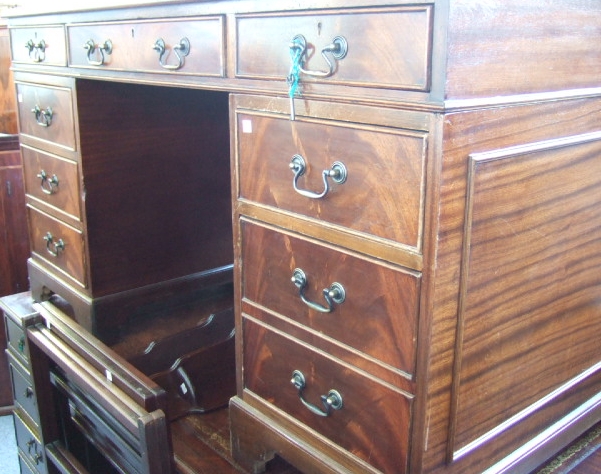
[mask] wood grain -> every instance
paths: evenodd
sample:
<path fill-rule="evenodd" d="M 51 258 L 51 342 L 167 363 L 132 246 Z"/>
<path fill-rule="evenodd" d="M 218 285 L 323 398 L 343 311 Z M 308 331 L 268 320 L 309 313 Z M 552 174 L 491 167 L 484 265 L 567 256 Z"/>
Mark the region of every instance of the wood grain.
<path fill-rule="evenodd" d="M 404 244 L 417 252 L 421 251 L 426 159 L 428 134 L 414 131 L 332 121 L 328 122 L 315 121 L 305 117 L 291 122 L 288 116 L 273 116 L 247 112 L 237 114 L 237 152 L 239 156 L 240 198 L 285 211 L 289 211 L 365 234 Z M 347 170 L 346 182 L 338 184 L 329 178 L 329 191 L 322 199 L 312 199 L 298 194 L 293 187 L 294 174 L 289 166 L 293 156 L 299 154 L 305 159 L 306 171 L 298 180 L 298 188 L 315 193 L 324 191 L 323 172 L 331 169 L 335 162 L 342 162 Z"/>
<path fill-rule="evenodd" d="M 411 416 L 411 398 L 403 394 L 378 384 L 375 380 L 363 377 L 348 366 L 341 365 L 326 355 L 313 352 L 311 348 L 247 319 L 244 324 L 245 346 L 244 352 L 245 376 L 245 387 L 281 409 L 383 472 L 392 472 L 406 469 L 408 442 L 407 434 Z M 310 412 L 299 400 L 297 391 L 290 381 L 293 370 L 300 370 L 308 380 L 303 394 L 307 401 L 321 407 L 320 396 L 332 389 L 338 390 L 342 396 L 344 405 L 340 411 L 333 411 L 329 417 L 322 417 Z M 376 439 L 371 435 L 375 431 L 379 434 Z"/>

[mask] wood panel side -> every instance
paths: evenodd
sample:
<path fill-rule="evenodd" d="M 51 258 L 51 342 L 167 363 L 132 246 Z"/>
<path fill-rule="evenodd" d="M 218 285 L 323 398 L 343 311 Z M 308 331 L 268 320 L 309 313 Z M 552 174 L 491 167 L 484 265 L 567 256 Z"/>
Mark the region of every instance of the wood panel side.
<path fill-rule="evenodd" d="M 424 369 L 427 378 L 422 380 L 418 392 L 424 392 L 423 420 L 416 421 L 423 437 L 424 454 L 421 468 L 426 472 L 464 472 L 481 470 L 493 463 L 491 450 L 482 449 L 453 462 L 454 433 L 456 429 L 455 408 L 451 393 L 459 388 L 461 365 L 457 354 L 461 347 L 456 346 L 456 338 L 461 338 L 459 321 L 464 248 L 466 244 L 466 222 L 469 188 L 470 156 L 505 148 L 596 132 L 601 114 L 598 100 L 574 100 L 446 114 L 441 122 L 441 138 L 444 161 L 435 160 L 440 173 L 438 191 L 440 197 L 437 208 L 429 211 L 434 217 L 430 229 L 437 237 L 424 254 L 424 282 L 437 281 L 422 306 L 427 313 L 421 319 L 424 326 L 429 328 L 428 333 L 421 336 L 421 356 L 427 355 L 428 365 Z M 536 429 L 524 425 L 522 431 L 516 434 L 516 447 L 533 437 Z M 509 454 L 515 447 L 499 446 L 494 455 L 500 459 Z"/>
<path fill-rule="evenodd" d="M 601 197 L 601 182 L 596 171 L 601 167 L 601 133 L 596 133 L 470 156 L 469 172 L 459 323 L 461 327 L 459 388 L 454 453 L 458 456 L 498 437 L 507 436 L 513 424 L 523 421 L 545 405 L 551 405 L 587 378 L 601 378 L 601 351 L 597 339 L 601 324 L 597 314 L 601 281 L 597 269 L 601 263 L 600 233 L 601 213 L 597 207 Z M 580 390 L 575 402 L 579 405 L 595 394 L 598 385 L 593 384 L 590 390 Z"/>

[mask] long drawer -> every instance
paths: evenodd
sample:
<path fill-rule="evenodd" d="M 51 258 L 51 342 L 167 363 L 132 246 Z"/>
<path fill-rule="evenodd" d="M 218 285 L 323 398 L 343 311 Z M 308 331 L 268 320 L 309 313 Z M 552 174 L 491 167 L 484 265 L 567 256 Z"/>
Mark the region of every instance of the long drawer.
<path fill-rule="evenodd" d="M 79 189 L 78 166 L 76 162 L 23 145 L 21 149 L 23 160 L 23 170 L 26 193 L 30 196 L 54 209 L 79 221 L 82 217 Z"/>
<path fill-rule="evenodd" d="M 84 249 L 84 239 L 83 232 L 64 223 L 32 207 L 28 206 L 32 252 L 35 258 L 39 258 L 64 273 L 85 288 L 87 282 Z"/>
<path fill-rule="evenodd" d="M 101 67 L 113 70 L 129 70 L 149 72 L 174 72 L 206 76 L 223 77 L 225 70 L 224 21 L 222 16 L 213 16 L 156 21 L 117 22 L 69 25 L 67 29 L 69 44 L 69 65 L 79 67 Z"/>
<path fill-rule="evenodd" d="M 420 277 L 417 273 L 402 271 L 398 268 L 379 264 L 300 237 L 242 219 L 241 224 L 242 296 L 246 304 L 254 304 L 274 312 L 294 324 L 309 328 L 312 332 L 338 341 L 347 347 L 387 364 L 390 368 L 410 374 L 414 373 L 417 330 Z M 302 272 L 307 283 L 301 285 Z M 324 292 L 338 294 L 325 296 Z"/>
<path fill-rule="evenodd" d="M 236 118 L 236 151 L 239 182 L 238 198 L 283 211 L 288 211 L 320 222 L 332 224 L 369 236 L 374 236 L 407 246 L 416 252 L 421 252 L 428 137 L 427 132 L 305 117 L 290 121 L 288 116 L 266 111 L 253 111 L 239 109 Z"/>
<path fill-rule="evenodd" d="M 250 319 L 246 319 L 243 326 L 244 340 L 244 387 L 304 424 L 383 472 L 404 472 L 406 468 L 412 405 L 411 396 L 370 378 L 330 357 L 327 353 L 318 352 L 280 332 L 275 331 Z"/>
<path fill-rule="evenodd" d="M 433 5 L 411 6 L 327 10 L 307 13 L 287 14 L 240 15 L 236 19 L 237 42 L 236 47 L 236 76 L 240 78 L 285 79 L 291 70 L 292 59 L 298 51 L 301 56 L 301 67 L 305 72 L 300 74 L 301 83 L 322 82 L 364 87 L 426 91 L 430 88 L 430 64 L 433 32 L 432 27 Z M 304 39 L 307 50 L 299 51 L 296 46 Z"/>

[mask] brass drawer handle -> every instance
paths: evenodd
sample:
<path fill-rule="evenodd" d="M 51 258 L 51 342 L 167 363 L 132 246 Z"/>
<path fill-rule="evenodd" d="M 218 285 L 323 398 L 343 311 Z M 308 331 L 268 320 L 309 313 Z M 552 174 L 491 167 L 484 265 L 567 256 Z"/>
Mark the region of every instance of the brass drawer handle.
<path fill-rule="evenodd" d="M 95 44 L 94 39 L 90 39 L 82 46 L 87 52 L 87 60 L 90 65 L 99 66 L 103 65 L 105 60 L 105 55 L 111 55 L 112 51 L 112 43 L 110 39 L 106 40 L 103 45 Z M 97 57 L 99 56 L 99 59 L 94 59 L 94 56 Z"/>
<path fill-rule="evenodd" d="M 342 397 L 338 391 L 332 389 L 325 395 L 321 395 L 321 401 L 324 407 L 324 410 L 313 404 L 305 400 L 303 395 L 303 391 L 306 385 L 306 381 L 302 372 L 298 370 L 294 370 L 292 376 L 291 383 L 298 391 L 299 398 L 303 405 L 313 413 L 319 416 L 328 417 L 332 410 L 338 410 L 342 409 L 343 405 Z"/>
<path fill-rule="evenodd" d="M 166 46 L 164 40 L 161 38 L 157 39 L 153 47 L 153 49 L 159 53 L 159 63 L 162 68 L 169 70 L 177 70 L 184 66 L 184 58 L 189 55 L 190 49 L 190 43 L 188 39 L 184 37 L 180 40 L 179 44 L 173 47 L 173 51 L 174 51 L 178 59 L 178 65 L 172 65 L 166 64 L 164 57 L 166 52 Z"/>
<path fill-rule="evenodd" d="M 48 252 L 54 257 L 58 257 L 60 252 L 64 251 L 65 247 L 65 243 L 62 239 L 58 239 L 58 241 L 54 242 L 54 237 L 49 231 L 43 238 L 46 242 L 46 248 Z"/>
<path fill-rule="evenodd" d="M 34 114 L 37 124 L 43 127 L 48 127 L 52 124 L 53 112 L 51 107 L 47 107 L 44 111 L 37 105 L 30 111 Z"/>
<path fill-rule="evenodd" d="M 42 169 L 36 176 L 41 179 L 41 188 L 44 193 L 50 195 L 56 193 L 59 184 L 59 180 L 56 174 L 54 174 L 49 178 L 46 172 Z"/>
<path fill-rule="evenodd" d="M 28 50 L 30 59 L 37 63 L 45 61 L 45 54 L 46 44 L 43 39 L 36 43 L 31 39 L 26 42 L 25 46 Z"/>
<path fill-rule="evenodd" d="M 37 450 L 37 444 L 35 439 L 33 438 L 31 438 L 26 442 L 28 453 L 29 454 L 31 455 L 32 448 L 35 448 L 34 452 L 38 451 Z"/>
<path fill-rule="evenodd" d="M 299 296 L 304 303 L 312 309 L 324 313 L 331 313 L 334 309 L 334 303 L 339 304 L 344 303 L 346 296 L 345 288 L 339 283 L 335 282 L 331 284 L 329 288 L 323 289 L 323 294 L 327 304 L 327 307 L 309 300 L 305 296 L 305 291 L 307 283 L 307 279 L 306 275 L 302 269 L 296 268 L 293 273 L 291 280 L 299 290 Z"/>
<path fill-rule="evenodd" d="M 301 189 L 298 186 L 298 179 L 306 172 L 306 163 L 304 159 L 301 155 L 297 154 L 293 156 L 289 166 L 294 174 L 293 183 L 293 187 L 295 191 L 303 196 L 314 199 L 318 199 L 324 197 L 330 191 L 328 178 L 331 178 L 336 184 L 342 184 L 346 181 L 348 173 L 344 164 L 338 161 L 334 162 L 330 170 L 323 170 L 322 175 L 324 186 L 324 190 L 320 193 L 310 191 Z"/>
<path fill-rule="evenodd" d="M 43 460 L 43 456 L 42 453 L 38 452 L 38 445 L 37 441 L 33 438 L 26 442 L 29 457 L 30 457 L 37 467 Z"/>
<path fill-rule="evenodd" d="M 340 60 L 344 58 L 348 51 L 348 44 L 346 39 L 342 36 L 336 36 L 331 43 L 322 49 L 321 54 L 328 66 L 328 71 L 317 71 L 307 70 L 303 68 L 304 59 L 307 52 L 307 41 L 302 34 L 295 35 L 289 45 L 292 57 L 299 57 L 299 71 L 304 74 L 310 76 L 324 78 L 332 76 L 336 70 L 336 62 L 331 60 L 330 56 L 336 60 Z"/>
<path fill-rule="evenodd" d="M 303 65 L 305 61 L 308 47 L 307 42 L 304 36 L 300 34 L 295 36 L 289 44 L 291 63 L 291 68 L 286 80 L 289 87 L 290 107 L 290 120 L 294 121 L 296 116 L 295 109 L 294 98 L 299 95 L 300 73 L 310 76 L 322 78 L 326 78 L 331 76 L 336 72 L 337 63 L 331 60 L 330 56 L 336 60 L 340 60 L 344 58 L 348 51 L 348 44 L 345 38 L 341 36 L 336 36 L 331 43 L 321 50 L 321 54 L 328 66 L 328 71 L 313 71 L 304 69 Z"/>
<path fill-rule="evenodd" d="M 33 460 L 36 466 L 43 462 L 43 457 L 42 453 L 38 452 L 35 452 L 37 453 L 33 456 Z"/>

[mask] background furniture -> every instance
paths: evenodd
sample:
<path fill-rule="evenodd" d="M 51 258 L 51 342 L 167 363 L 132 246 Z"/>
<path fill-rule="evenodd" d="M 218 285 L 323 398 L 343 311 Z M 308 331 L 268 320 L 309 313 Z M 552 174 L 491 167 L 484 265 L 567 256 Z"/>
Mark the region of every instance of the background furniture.
<path fill-rule="evenodd" d="M 232 398 L 225 423 L 231 429 L 233 460 L 252 473 L 266 468 L 276 453 L 304 472 L 528 472 L 601 418 L 600 263 L 600 41 L 601 8 L 586 0 L 474 2 L 455 0 L 368 3 L 362 0 L 300 3 L 291 1 L 231 2 L 151 2 L 16 10 L 10 18 L 13 64 L 20 102 L 21 139 L 25 156 L 60 158 L 73 164 L 80 214 L 40 199 L 27 186 L 33 253 L 29 269 L 35 299 L 57 293 L 73 305 L 75 321 L 107 341 L 144 305 L 167 304 L 189 292 L 188 277 L 199 273 L 226 281 L 233 261 L 237 351 L 237 395 Z M 187 442 L 172 438 L 176 468 L 185 471 L 196 462 L 185 456 Z M 195 424 L 186 419 L 171 427 L 172 434 Z M 76 249 L 66 261 L 55 260 Z M 74 235 L 66 241 L 65 225 Z"/>
<path fill-rule="evenodd" d="M 14 415 L 15 429 L 19 460 L 21 471 L 25 473 L 44 474 L 48 472 L 48 465 L 44 445 L 41 434 L 42 429 L 38 405 L 39 392 L 36 393 L 31 370 L 29 346 L 26 334 L 26 327 L 38 321 L 37 312 L 33 310 L 31 296 L 28 291 L 0 298 L 0 310 L 2 310 L 2 319 L 6 329 L 8 365 L 10 376 L 5 382 L 11 393 L 11 397 L 14 401 Z"/>
<path fill-rule="evenodd" d="M 22 160 L 20 156 L 17 124 L 16 101 L 11 69 L 10 39 L 5 20 L 0 18 L 0 217 L 0 296 L 23 292 L 29 288 L 26 261 L 30 253 L 27 224 L 23 217 L 25 209 L 22 169 Z M 5 355 L 6 344 L 3 318 L 0 325 L 0 413 L 12 408 L 12 394 L 10 388 L 8 368 Z"/>

